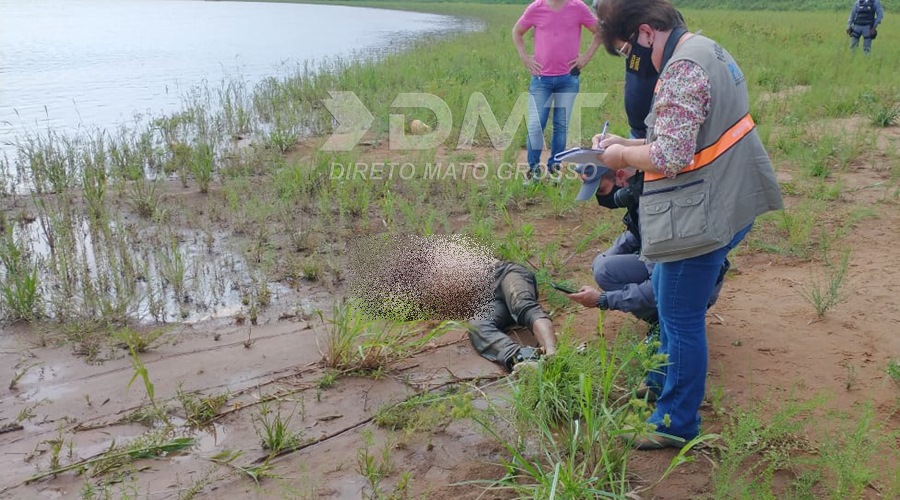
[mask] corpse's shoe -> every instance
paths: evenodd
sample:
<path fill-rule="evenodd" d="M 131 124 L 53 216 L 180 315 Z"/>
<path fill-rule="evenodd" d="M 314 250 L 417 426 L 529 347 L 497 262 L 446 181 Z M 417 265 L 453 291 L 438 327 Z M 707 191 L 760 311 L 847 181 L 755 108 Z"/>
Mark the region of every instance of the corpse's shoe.
<path fill-rule="evenodd" d="M 636 399 L 646 399 L 647 402 L 655 402 L 657 399 L 657 394 L 653 391 L 645 383 L 641 383 L 641 385 L 636 389 L 635 394 Z"/>
<path fill-rule="evenodd" d="M 635 449 L 644 451 L 649 450 L 654 450 L 666 448 L 681 448 L 687 443 L 684 439 L 673 436 L 661 435 L 663 434 L 627 432 L 618 436 L 630 446 Z"/>
<path fill-rule="evenodd" d="M 527 367 L 536 368 L 541 358 L 540 351 L 532 347 L 527 346 L 523 346 L 511 357 L 506 362 L 506 369 L 514 374 Z"/>
<path fill-rule="evenodd" d="M 537 371 L 540 366 L 540 360 L 525 360 L 527 361 L 522 361 L 515 364 L 512 369 L 511 375 L 515 378 L 521 377 L 523 373 L 532 372 Z"/>

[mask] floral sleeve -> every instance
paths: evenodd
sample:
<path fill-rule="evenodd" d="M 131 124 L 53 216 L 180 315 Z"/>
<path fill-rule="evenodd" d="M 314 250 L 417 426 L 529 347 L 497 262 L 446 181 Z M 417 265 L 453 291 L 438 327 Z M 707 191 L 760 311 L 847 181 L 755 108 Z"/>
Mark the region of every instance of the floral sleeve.
<path fill-rule="evenodd" d="M 658 91 L 654 107 L 657 116 L 654 129 L 655 138 L 650 147 L 650 157 L 654 166 L 667 177 L 673 178 L 684 168 L 690 164 L 695 153 L 697 136 L 701 125 L 708 115 L 711 97 L 709 78 L 700 66 L 690 61 L 680 60 L 669 65 L 660 77 Z"/>

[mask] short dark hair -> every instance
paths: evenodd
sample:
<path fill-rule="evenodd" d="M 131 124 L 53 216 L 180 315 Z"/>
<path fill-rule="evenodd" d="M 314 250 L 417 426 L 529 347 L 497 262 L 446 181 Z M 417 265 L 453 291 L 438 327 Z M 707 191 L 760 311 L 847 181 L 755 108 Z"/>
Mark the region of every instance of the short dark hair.
<path fill-rule="evenodd" d="M 683 18 L 669 0 L 599 0 L 596 5 L 596 12 L 601 30 L 601 38 L 607 52 L 612 55 L 619 54 L 615 45 L 615 40 L 630 41 L 640 25 L 647 24 L 658 31 L 668 31 L 684 24 Z"/>

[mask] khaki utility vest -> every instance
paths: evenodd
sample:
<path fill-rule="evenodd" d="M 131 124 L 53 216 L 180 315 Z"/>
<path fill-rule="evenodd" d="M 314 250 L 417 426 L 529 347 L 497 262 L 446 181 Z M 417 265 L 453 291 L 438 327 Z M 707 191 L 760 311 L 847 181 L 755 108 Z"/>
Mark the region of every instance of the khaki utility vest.
<path fill-rule="evenodd" d="M 693 161 L 671 180 L 660 174 L 645 173 L 645 180 L 639 208 L 643 258 L 656 262 L 670 262 L 703 255 L 727 245 L 737 232 L 752 223 L 762 213 L 783 208 L 780 189 L 771 163 L 749 114 L 749 101 L 745 78 L 731 55 L 714 41 L 699 35 L 694 35 L 678 44 L 670 61 L 689 60 L 700 66 L 709 77 L 711 97 L 708 116 L 700 127 Z M 649 129 L 648 142 L 654 141 L 655 110 L 646 118 Z M 666 79 L 664 67 L 659 81 Z"/>

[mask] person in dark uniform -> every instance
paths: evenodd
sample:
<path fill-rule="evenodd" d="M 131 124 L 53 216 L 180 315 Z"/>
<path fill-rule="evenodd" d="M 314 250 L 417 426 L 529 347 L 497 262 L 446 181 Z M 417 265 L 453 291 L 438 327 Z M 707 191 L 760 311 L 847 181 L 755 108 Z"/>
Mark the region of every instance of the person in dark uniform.
<path fill-rule="evenodd" d="M 865 54 L 870 54 L 872 41 L 877 35 L 877 28 L 883 19 L 884 13 L 880 0 L 855 0 L 853 4 L 847 25 L 847 33 L 851 38 L 850 49 L 855 50 L 859 43 L 860 36 L 863 38 L 863 50 Z"/>

